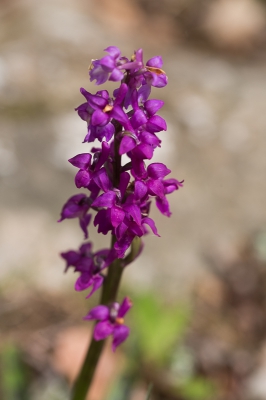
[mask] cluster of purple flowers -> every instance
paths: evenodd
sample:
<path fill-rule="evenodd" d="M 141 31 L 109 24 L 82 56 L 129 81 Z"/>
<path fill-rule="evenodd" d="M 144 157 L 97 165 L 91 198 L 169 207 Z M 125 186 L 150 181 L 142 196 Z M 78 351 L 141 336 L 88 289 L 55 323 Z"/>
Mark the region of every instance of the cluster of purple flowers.
<path fill-rule="evenodd" d="M 80 275 L 75 286 L 75 290 L 84 290 L 91 287 L 90 297 L 104 282 L 104 272 L 117 257 L 123 260 L 135 237 L 141 237 L 148 233 L 148 228 L 159 237 L 155 223 L 149 216 L 152 197 L 162 215 L 171 216 L 167 195 L 182 187 L 182 182 L 172 178 L 166 178 L 171 172 L 163 163 L 151 163 L 147 166 L 145 160 L 151 160 L 155 149 L 162 143 L 157 134 L 168 129 L 165 120 L 157 114 L 165 102 L 155 99 L 149 99 L 152 86 L 159 88 L 166 86 L 168 79 L 162 68 L 162 58 L 158 56 L 151 58 L 144 66 L 142 49 L 137 50 L 130 59 L 123 56 L 117 47 L 111 46 L 105 50 L 109 54 L 98 60 L 93 60 L 90 67 L 90 81 L 96 80 L 97 85 L 108 81 L 120 82 L 119 88 L 115 89 L 112 98 L 106 89 L 92 94 L 81 88 L 81 92 L 86 101 L 76 108 L 77 113 L 87 124 L 87 133 L 83 142 L 93 142 L 97 139 L 101 143 L 100 147 L 93 147 L 89 153 L 78 154 L 68 161 L 79 170 L 75 177 L 76 188 L 84 188 L 86 192 L 72 196 L 63 207 L 60 221 L 77 217 L 86 239 L 88 238 L 88 226 L 92 217 L 92 212 L 96 213 L 92 224 L 98 228 L 98 232 L 106 235 L 109 231 L 115 239 L 113 248 L 101 250 L 93 254 L 91 242 L 82 245 L 78 251 L 70 251 L 61 254 L 66 261 L 68 269 L 71 265 Z M 123 317 L 131 306 L 129 299 L 125 298 L 122 304 L 100 305 L 94 308 L 85 318 L 99 320 L 94 332 L 94 340 L 101 340 L 113 334 L 113 349 L 127 338 L 130 329 L 123 325 Z M 123 155 L 127 155 L 129 160 L 124 165 L 121 161 Z"/>

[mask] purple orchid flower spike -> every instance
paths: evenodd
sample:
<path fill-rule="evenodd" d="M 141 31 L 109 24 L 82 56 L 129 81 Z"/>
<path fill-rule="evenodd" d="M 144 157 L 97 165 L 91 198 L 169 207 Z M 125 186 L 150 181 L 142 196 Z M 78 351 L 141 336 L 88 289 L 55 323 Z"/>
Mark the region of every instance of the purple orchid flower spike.
<path fill-rule="evenodd" d="M 109 307 L 102 305 L 97 306 L 92 309 L 84 319 L 87 320 L 96 320 L 100 321 L 96 325 L 94 331 L 94 339 L 97 341 L 106 339 L 107 337 L 113 335 L 112 348 L 114 352 L 118 346 L 125 341 L 128 336 L 130 332 L 128 327 L 124 325 L 124 317 L 129 310 L 132 306 L 131 300 L 126 296 L 120 306 L 119 303 L 115 302 Z"/>
<path fill-rule="evenodd" d="M 80 274 L 74 285 L 77 291 L 89 290 L 88 298 L 101 287 L 103 303 L 93 308 L 84 319 L 97 321 L 93 334 L 96 341 L 112 336 L 112 347 L 114 351 L 129 336 L 129 329 L 124 323 L 124 317 L 133 304 L 126 296 L 121 305 L 115 301 L 119 284 L 121 271 L 141 254 L 143 237 L 150 232 L 159 237 L 155 222 L 150 216 L 150 208 L 153 201 L 162 214 L 169 217 L 171 215 L 168 195 L 182 187 L 184 182 L 168 177 L 171 171 L 165 164 L 156 162 L 146 165 L 147 160 L 151 160 L 155 151 L 161 147 L 159 133 L 167 130 L 167 123 L 158 113 L 165 103 L 161 99 L 150 98 L 152 88 L 164 88 L 169 81 L 163 67 L 163 61 L 161 56 L 152 57 L 145 63 L 142 49 L 137 49 L 129 59 L 122 55 L 120 49 L 115 46 L 110 46 L 105 49 L 106 53 L 102 58 L 92 60 L 89 72 L 90 80 L 99 85 L 107 81 L 119 82 L 112 93 L 101 89 L 94 94 L 81 87 L 80 91 L 86 100 L 75 109 L 79 116 L 87 125 L 87 133 L 83 142 L 93 143 L 96 139 L 102 143 L 71 158 L 68 161 L 78 170 L 75 177 L 76 187 L 85 191 L 69 198 L 62 208 L 60 221 L 77 218 L 84 235 L 88 238 L 88 227 L 93 213 L 94 217 L 93 224 L 99 233 L 112 235 L 111 246 L 94 252 L 90 242 L 85 243 L 76 250 L 70 250 L 61 254 L 66 263 L 65 271 L 71 268 Z M 91 346 L 96 346 L 93 340 Z M 125 154 L 129 160 L 125 161 Z"/>

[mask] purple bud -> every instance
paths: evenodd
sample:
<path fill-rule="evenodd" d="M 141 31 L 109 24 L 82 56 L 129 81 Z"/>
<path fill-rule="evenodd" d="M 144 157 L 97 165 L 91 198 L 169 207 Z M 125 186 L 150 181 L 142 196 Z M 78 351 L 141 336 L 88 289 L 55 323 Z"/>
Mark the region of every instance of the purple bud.
<path fill-rule="evenodd" d="M 80 169 L 87 169 L 90 165 L 91 161 L 91 157 L 92 157 L 90 153 L 81 153 L 83 154 L 79 154 L 72 158 L 68 160 L 72 165 Z"/>

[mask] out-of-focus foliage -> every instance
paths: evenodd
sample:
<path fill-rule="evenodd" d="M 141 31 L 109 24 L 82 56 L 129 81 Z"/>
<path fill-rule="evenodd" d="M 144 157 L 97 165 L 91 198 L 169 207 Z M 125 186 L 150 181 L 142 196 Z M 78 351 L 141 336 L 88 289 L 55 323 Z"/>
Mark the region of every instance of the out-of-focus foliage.
<path fill-rule="evenodd" d="M 22 362 L 20 352 L 18 348 L 12 343 L 7 343 L 0 353 L 0 359 L 1 363 L 0 368 L 0 398 L 8 400 L 22 400 L 26 399 L 27 375 L 25 369 L 25 367 Z"/>
<path fill-rule="evenodd" d="M 132 312 L 133 324 L 133 334 L 136 336 L 135 341 L 136 345 L 144 358 L 161 364 L 166 361 L 173 347 L 183 336 L 188 325 L 190 311 L 186 307 L 178 306 L 170 307 L 161 305 L 155 294 L 151 293 L 140 295 L 140 296 L 134 299 L 134 308 Z"/>

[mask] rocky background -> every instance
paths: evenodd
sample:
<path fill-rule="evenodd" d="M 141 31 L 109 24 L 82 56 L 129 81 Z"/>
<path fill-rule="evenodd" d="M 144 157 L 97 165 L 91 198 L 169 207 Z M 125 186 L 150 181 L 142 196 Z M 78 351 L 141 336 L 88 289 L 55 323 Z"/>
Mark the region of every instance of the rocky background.
<path fill-rule="evenodd" d="M 73 286 L 74 276 L 62 274 L 64 266 L 57 253 L 79 246 L 82 236 L 75 220 L 56 224 L 63 202 L 77 191 L 73 182 L 75 170 L 66 160 L 80 152 L 85 152 L 87 144 L 81 144 L 87 128 L 73 110 L 83 101 L 78 89 L 82 86 L 92 92 L 98 89 L 89 81 L 87 69 L 91 59 L 102 57 L 104 48 L 115 44 L 129 57 L 136 48 L 143 47 L 145 60 L 157 54 L 163 55 L 164 68 L 169 78 L 169 85 L 164 90 L 154 89 L 153 97 L 163 98 L 166 104 L 161 114 L 168 120 L 168 131 L 160 134 L 163 144 L 156 156 L 158 161 L 166 162 L 175 178 L 186 181 L 184 188 L 171 196 L 172 217 L 168 220 L 152 209 L 161 237 L 148 236 L 142 257 L 124 274 L 124 283 L 132 290 L 154 290 L 170 300 L 180 299 L 192 291 L 195 282 L 209 275 L 205 256 L 211 256 L 228 262 L 236 258 L 243 242 L 252 235 L 257 235 L 261 254 L 265 254 L 266 190 L 265 180 L 266 168 L 266 53 L 266 1 L 252 0 L 49 0 L 41 2 L 30 0 L 0 0 L 0 239 L 0 287 L 7 297 L 35 290 L 48 291 L 57 294 Z M 89 236 L 96 241 L 96 247 L 108 245 L 108 238 L 96 236 L 94 231 Z"/>

